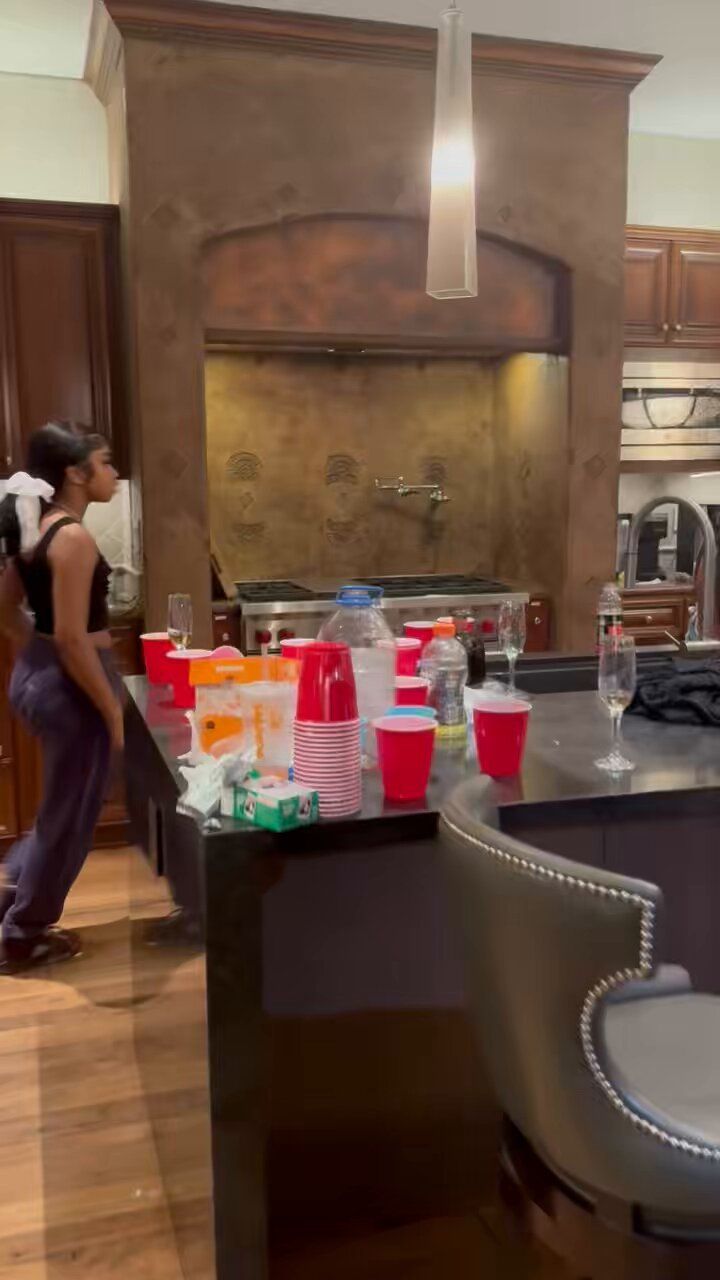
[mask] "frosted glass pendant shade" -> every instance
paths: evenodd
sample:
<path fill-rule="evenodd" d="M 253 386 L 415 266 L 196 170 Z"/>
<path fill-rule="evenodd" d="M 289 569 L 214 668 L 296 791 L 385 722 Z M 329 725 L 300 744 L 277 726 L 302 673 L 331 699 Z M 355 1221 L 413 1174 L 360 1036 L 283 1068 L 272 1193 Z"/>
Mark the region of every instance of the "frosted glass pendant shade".
<path fill-rule="evenodd" d="M 450 8 L 441 14 L 439 26 L 429 228 L 426 292 L 437 299 L 477 296 L 477 265 L 475 199 L 475 155 L 473 134 L 471 36 L 465 27 L 462 12 L 456 8 Z"/>

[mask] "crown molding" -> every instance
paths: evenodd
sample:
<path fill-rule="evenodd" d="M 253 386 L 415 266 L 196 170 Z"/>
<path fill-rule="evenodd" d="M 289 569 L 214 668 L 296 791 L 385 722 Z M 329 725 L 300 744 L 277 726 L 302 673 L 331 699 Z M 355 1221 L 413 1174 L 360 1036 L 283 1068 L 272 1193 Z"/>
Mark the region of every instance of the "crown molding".
<path fill-rule="evenodd" d="M 94 48 L 102 34 L 98 8 L 103 9 L 124 39 L 129 37 L 214 42 L 273 51 L 305 53 L 315 57 L 338 58 L 429 67 L 434 63 L 438 33 L 430 28 L 191 0 L 103 0 L 95 0 L 88 68 L 103 64 Z M 607 82 L 631 89 L 645 78 L 660 59 L 652 55 L 477 35 L 473 36 L 473 62 L 476 70 L 587 83 Z"/>
<path fill-rule="evenodd" d="M 106 106 L 109 102 L 115 78 L 122 61 L 123 43 L 122 36 L 118 27 L 111 19 L 106 6 L 99 0 L 93 0 L 84 75 L 84 79 L 91 87 L 100 101 Z"/>

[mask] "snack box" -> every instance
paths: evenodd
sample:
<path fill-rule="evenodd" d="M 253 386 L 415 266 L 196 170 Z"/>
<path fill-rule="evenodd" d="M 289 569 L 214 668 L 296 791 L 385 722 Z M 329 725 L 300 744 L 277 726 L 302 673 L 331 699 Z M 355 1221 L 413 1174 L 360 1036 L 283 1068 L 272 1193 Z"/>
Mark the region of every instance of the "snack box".
<path fill-rule="evenodd" d="M 247 778 L 243 784 L 236 784 L 229 788 L 231 795 L 229 810 L 223 806 L 226 815 L 272 831 L 284 831 L 318 822 L 318 793 L 291 782 L 269 777 L 267 778 Z"/>

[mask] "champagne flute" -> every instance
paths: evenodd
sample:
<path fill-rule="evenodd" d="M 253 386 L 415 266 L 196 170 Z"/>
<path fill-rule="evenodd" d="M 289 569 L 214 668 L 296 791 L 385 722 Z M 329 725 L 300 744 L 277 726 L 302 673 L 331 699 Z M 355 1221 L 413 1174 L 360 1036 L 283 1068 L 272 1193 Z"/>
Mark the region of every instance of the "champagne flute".
<path fill-rule="evenodd" d="M 500 647 L 508 660 L 509 676 L 508 692 L 513 696 L 524 696 L 518 691 L 515 680 L 515 671 L 518 658 L 523 652 L 526 641 L 526 614 L 524 602 L 506 600 L 501 605 L 498 618 L 498 639 Z"/>
<path fill-rule="evenodd" d="M 167 630 L 169 639 L 177 651 L 187 649 L 192 633 L 192 603 L 189 594 L 175 593 L 168 596 L 168 613 Z"/>
<path fill-rule="evenodd" d="M 606 636 L 601 645 L 599 656 L 598 689 L 599 697 L 609 710 L 612 723 L 612 745 L 608 755 L 595 761 L 596 767 L 612 773 L 621 773 L 634 770 L 636 765 L 622 754 L 622 740 L 621 725 L 623 713 L 633 700 L 636 684 L 636 652 L 634 639 L 630 636 Z"/>

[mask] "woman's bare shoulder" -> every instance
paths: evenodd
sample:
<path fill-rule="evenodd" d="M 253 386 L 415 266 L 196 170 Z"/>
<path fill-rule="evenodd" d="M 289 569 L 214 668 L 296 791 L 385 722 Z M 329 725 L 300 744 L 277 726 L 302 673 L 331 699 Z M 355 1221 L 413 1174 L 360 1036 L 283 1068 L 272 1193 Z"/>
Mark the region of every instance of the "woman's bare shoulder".
<path fill-rule="evenodd" d="M 56 563 L 77 557 L 97 556 L 97 546 L 92 536 L 84 526 L 78 521 L 61 526 L 55 535 L 48 549 L 48 557 Z"/>

